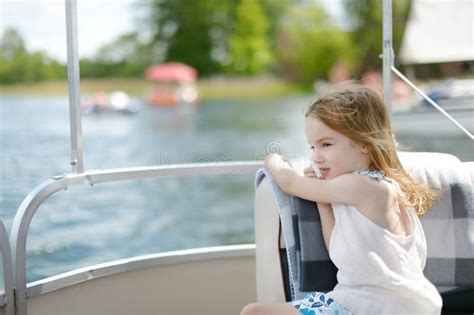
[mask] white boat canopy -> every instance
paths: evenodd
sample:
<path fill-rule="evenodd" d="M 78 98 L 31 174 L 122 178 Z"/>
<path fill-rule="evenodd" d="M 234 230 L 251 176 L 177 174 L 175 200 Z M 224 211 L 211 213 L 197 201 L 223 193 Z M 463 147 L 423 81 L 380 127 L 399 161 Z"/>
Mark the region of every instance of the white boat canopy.
<path fill-rule="evenodd" d="M 413 0 L 410 15 L 406 27 L 400 53 L 400 61 L 404 64 L 419 64 L 470 61 L 474 60 L 474 0 Z"/>

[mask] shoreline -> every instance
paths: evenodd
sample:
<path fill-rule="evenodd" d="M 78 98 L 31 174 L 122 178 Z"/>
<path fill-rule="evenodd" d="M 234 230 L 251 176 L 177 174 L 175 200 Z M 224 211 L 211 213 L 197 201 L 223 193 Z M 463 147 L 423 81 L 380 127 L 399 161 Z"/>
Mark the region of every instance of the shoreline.
<path fill-rule="evenodd" d="M 295 84 L 289 83 L 274 77 L 213 77 L 198 80 L 197 85 L 201 99 L 231 99 L 254 98 L 262 98 L 298 94 L 312 92 L 311 90 Z M 153 88 L 154 83 L 143 79 L 134 79 L 125 78 L 121 79 L 85 79 L 81 80 L 80 85 L 81 94 L 92 94 L 99 91 L 110 92 L 116 90 L 122 90 L 134 97 L 145 97 Z M 68 95 L 68 83 L 65 79 L 64 81 L 47 81 L 35 83 L 24 83 L 8 85 L 0 85 L 0 97 L 4 95 L 39 95 L 43 96 L 54 95 Z"/>

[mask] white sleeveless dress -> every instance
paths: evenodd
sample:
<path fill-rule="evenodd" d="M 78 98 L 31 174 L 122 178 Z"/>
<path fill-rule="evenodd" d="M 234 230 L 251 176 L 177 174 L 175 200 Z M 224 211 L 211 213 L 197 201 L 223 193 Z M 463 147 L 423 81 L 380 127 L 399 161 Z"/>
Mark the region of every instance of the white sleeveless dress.
<path fill-rule="evenodd" d="M 338 269 L 337 277 L 338 283 L 333 291 L 327 293 L 327 295 L 356 315 L 385 314 L 440 314 L 442 305 L 442 299 L 434 285 L 424 276 L 423 271 L 426 261 L 427 250 L 425 236 L 420 222 L 413 208 L 405 207 L 412 227 L 412 234 L 406 236 L 396 235 L 374 223 L 354 207 L 343 204 L 332 204 L 335 222 L 330 241 L 329 256 Z M 379 171 L 356 171 L 356 173 L 369 176 L 379 180 L 390 180 Z"/>

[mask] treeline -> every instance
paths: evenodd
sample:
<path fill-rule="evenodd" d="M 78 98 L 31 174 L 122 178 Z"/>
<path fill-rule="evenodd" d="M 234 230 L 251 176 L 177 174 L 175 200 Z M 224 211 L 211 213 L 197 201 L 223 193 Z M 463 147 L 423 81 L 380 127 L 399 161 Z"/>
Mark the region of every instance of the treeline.
<path fill-rule="evenodd" d="M 3 33 L 0 48 L 0 83 L 5 84 L 21 82 L 34 82 L 57 79 L 63 79 L 67 77 L 66 67 L 59 62 L 47 56 L 45 52 L 38 51 L 32 52 L 27 51 L 23 40 L 16 30 L 12 29 L 6 29 Z"/>
<path fill-rule="evenodd" d="M 152 64 L 168 61 L 184 62 L 197 68 L 200 76 L 276 74 L 289 80 L 306 84 L 318 79 L 325 79 L 333 65 L 339 64 L 356 76 L 370 69 L 380 69 L 381 61 L 378 56 L 382 49 L 382 0 L 343 0 L 347 26 L 343 30 L 316 1 L 286 0 L 202 0 L 198 1 L 180 0 L 156 0 L 148 2 L 139 2 L 134 9 L 144 12 L 136 31 L 122 35 L 99 49 L 93 58 L 80 60 L 81 78 L 132 77 L 142 77 L 146 67 Z M 51 59 L 43 52 L 27 52 L 19 34 L 13 30 L 5 30 L 0 51 L 0 83 L 29 82 L 54 79 L 65 79 L 67 67 Z M 400 0 L 393 3 L 394 47 L 398 50 L 410 4 L 410 0 Z"/>

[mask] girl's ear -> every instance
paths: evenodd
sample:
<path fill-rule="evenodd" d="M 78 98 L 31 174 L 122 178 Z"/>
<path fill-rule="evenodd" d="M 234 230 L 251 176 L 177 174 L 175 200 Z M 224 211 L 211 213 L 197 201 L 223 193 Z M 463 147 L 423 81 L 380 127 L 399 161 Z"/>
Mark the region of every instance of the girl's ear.
<path fill-rule="evenodd" d="M 362 145 L 361 148 L 361 152 L 365 154 L 369 153 L 370 152 L 370 148 L 366 145 Z"/>

